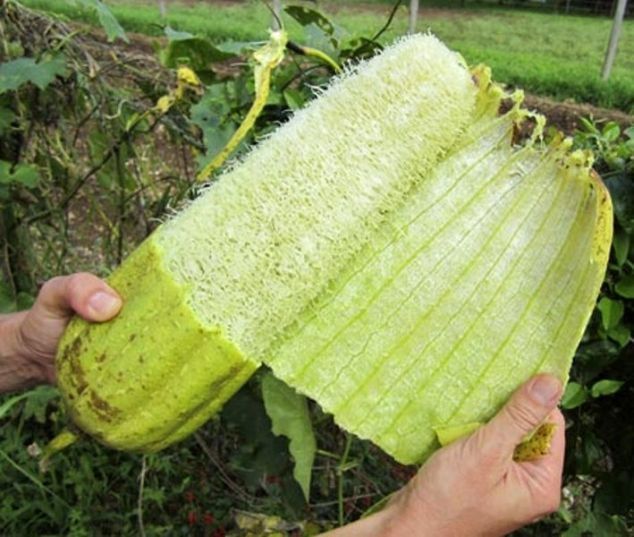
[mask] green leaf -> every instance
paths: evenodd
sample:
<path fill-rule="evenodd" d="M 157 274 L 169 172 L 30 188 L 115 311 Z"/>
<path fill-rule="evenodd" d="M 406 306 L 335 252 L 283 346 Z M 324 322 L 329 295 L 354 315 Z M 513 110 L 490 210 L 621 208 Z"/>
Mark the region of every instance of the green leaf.
<path fill-rule="evenodd" d="M 13 396 L 4 401 L 0 406 L 0 420 L 4 419 L 4 418 L 8 413 L 11 409 L 11 408 L 21 401 L 25 399 L 29 396 L 29 392 L 28 392 Z"/>
<path fill-rule="evenodd" d="M 272 430 L 277 435 L 284 435 L 290 440 L 289 449 L 295 461 L 294 476 L 301 487 L 307 502 L 309 498 L 311 475 L 316 449 L 316 444 L 306 398 L 269 373 L 262 380 L 262 393 L 266 411 L 271 419 L 273 426 Z"/>
<path fill-rule="evenodd" d="M 625 298 L 634 298 L 634 275 L 626 275 L 616 284 L 615 289 L 616 293 Z"/>
<path fill-rule="evenodd" d="M 575 408 L 583 404 L 589 399 L 589 395 L 587 389 L 583 386 L 575 382 L 569 382 L 562 397 L 561 404 L 562 408 L 570 410 Z"/>
<path fill-rule="evenodd" d="M 4 134 L 11 125 L 15 118 L 15 113 L 11 109 L 0 106 L 0 136 Z"/>
<path fill-rule="evenodd" d="M 223 424 L 230 430 L 238 433 L 240 438 L 240 449 L 231 454 L 231 464 L 249 487 L 255 488 L 268 475 L 280 475 L 289 465 L 289 459 L 284 440 L 275 436 L 271 431 L 271 422 L 265 410 L 262 400 L 258 398 L 245 387 L 235 395 L 224 407 L 222 413 Z"/>
<path fill-rule="evenodd" d="M 611 121 L 606 124 L 603 129 L 602 133 L 604 138 L 609 142 L 615 142 L 619 138 L 620 134 L 620 126 L 616 123 Z"/>
<path fill-rule="evenodd" d="M 614 236 L 613 243 L 613 247 L 616 261 L 618 266 L 621 267 L 623 266 L 628 257 L 630 248 L 630 235 L 626 233 L 619 229 Z"/>
<path fill-rule="evenodd" d="M 588 536 L 603 537 L 627 537 L 630 533 L 623 518 L 617 515 L 611 515 L 599 512 L 589 512 L 587 515 L 561 534 L 561 537 L 583 537 Z"/>
<path fill-rule="evenodd" d="M 599 130 L 596 127 L 595 123 L 589 119 L 584 117 L 580 117 L 580 122 L 584 130 L 589 133 L 595 134 L 599 134 Z"/>
<path fill-rule="evenodd" d="M 184 40 L 190 39 L 194 37 L 194 35 L 188 32 L 184 31 L 179 31 L 172 29 L 169 25 L 165 27 L 164 32 L 165 36 L 171 41 L 175 41 Z"/>
<path fill-rule="evenodd" d="M 303 26 L 308 26 L 313 24 L 320 28 L 322 31 L 331 36 L 335 34 L 336 27 L 327 17 L 318 11 L 304 6 L 291 5 L 285 7 L 284 11 Z"/>
<path fill-rule="evenodd" d="M 298 90 L 292 89 L 286 89 L 283 94 L 285 101 L 292 110 L 297 110 L 301 108 L 305 102 L 305 98 L 302 92 Z"/>
<path fill-rule="evenodd" d="M 616 219 L 625 232 L 630 235 L 634 233 L 634 181 L 628 180 L 625 177 L 617 176 L 615 177 L 608 177 L 604 181 L 610 192 L 614 203 L 614 215 Z"/>
<path fill-rule="evenodd" d="M 182 37 L 184 38 L 170 40 L 167 47 L 162 51 L 160 55 L 162 63 L 167 67 L 174 68 L 179 66 L 185 64 L 197 72 L 210 70 L 214 63 L 223 61 L 235 57 L 235 54 L 222 51 L 207 39 L 202 37 Z"/>
<path fill-rule="evenodd" d="M 10 184 L 12 183 L 19 184 L 27 188 L 35 188 L 37 185 L 40 179 L 39 173 L 36 167 L 28 164 L 18 164 L 12 167 L 11 163 L 4 161 L 0 161 L 0 184 Z"/>
<path fill-rule="evenodd" d="M 620 390 L 624 383 L 623 381 L 611 380 L 605 379 L 597 382 L 593 385 L 590 392 L 593 398 L 609 395 L 613 394 Z"/>
<path fill-rule="evenodd" d="M 85 7 L 95 9 L 99 20 L 99 21 L 106 33 L 109 43 L 119 38 L 128 44 L 129 40 L 124 30 L 116 18 L 103 1 L 99 0 L 76 0 Z"/>
<path fill-rule="evenodd" d="M 612 300 L 604 296 L 598 303 L 597 308 L 601 314 L 602 324 L 605 330 L 608 331 L 618 325 L 624 313 L 624 305 L 622 301 L 618 301 Z"/>
<path fill-rule="evenodd" d="M 59 394 L 58 390 L 52 386 L 40 386 L 27 393 L 27 396 L 24 407 L 22 411 L 22 417 L 25 419 L 29 419 L 33 417 L 39 424 L 44 424 L 46 420 L 46 411 L 50 402 L 58 398 Z"/>
<path fill-rule="evenodd" d="M 45 88 L 58 76 L 63 75 L 66 70 L 66 58 L 60 55 L 50 59 L 42 60 L 37 64 L 33 58 L 21 58 L 0 64 L 0 94 L 18 89 L 21 86 L 29 82 L 41 89 Z"/>
<path fill-rule="evenodd" d="M 608 337 L 617 342 L 622 348 L 629 343 L 631 337 L 631 333 L 630 329 L 623 325 L 619 324 L 611 329 L 607 333 Z"/>
<path fill-rule="evenodd" d="M 306 42 L 312 46 L 323 51 L 327 51 L 331 55 L 336 55 L 338 52 L 338 45 L 345 33 L 327 17 L 318 11 L 304 6 L 291 5 L 284 8 L 285 12 L 305 28 L 306 38 Z"/>
<path fill-rule="evenodd" d="M 230 463 L 233 470 L 251 490 L 256 491 L 271 477 L 279 478 L 280 495 L 284 504 L 298 513 L 303 512 L 306 506 L 302 489 L 291 474 L 293 463 L 288 452 L 288 440 L 282 437 L 275 436 L 271 430 L 271 420 L 267 414 L 261 397 L 255 395 L 249 383 L 227 402 L 222 411 L 223 426 L 239 434 L 238 448 L 230 456 Z"/>
<path fill-rule="evenodd" d="M 237 127 L 230 117 L 230 106 L 228 102 L 229 95 L 225 84 L 215 84 L 207 87 L 202 99 L 191 108 L 191 121 L 202 130 L 204 142 L 206 147 L 206 157 L 200 159 L 202 163 L 209 161 L 227 144 Z"/>

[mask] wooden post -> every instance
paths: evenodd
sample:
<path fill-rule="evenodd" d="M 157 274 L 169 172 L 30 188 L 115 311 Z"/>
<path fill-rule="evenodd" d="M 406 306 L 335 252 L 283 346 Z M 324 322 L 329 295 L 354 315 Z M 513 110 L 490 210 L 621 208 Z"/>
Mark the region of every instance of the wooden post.
<path fill-rule="evenodd" d="M 273 0 L 273 10 L 276 16 L 273 17 L 273 21 L 272 26 L 273 30 L 279 30 L 280 26 L 278 22 L 278 17 L 281 21 L 282 8 L 282 4 L 281 0 Z"/>
<path fill-rule="evenodd" d="M 419 4 L 419 0 L 410 0 L 409 19 L 408 34 L 412 34 L 416 32 L 417 21 L 418 17 Z"/>
<path fill-rule="evenodd" d="M 603 80 L 608 80 L 610 75 L 618 46 L 618 42 L 626 8 L 627 0 L 616 0 L 618 1 L 616 9 L 608 47 L 602 69 L 602 76 Z"/>
<path fill-rule="evenodd" d="M 166 0 L 158 0 L 160 15 L 162 19 L 165 19 L 167 15 L 167 11 Z"/>

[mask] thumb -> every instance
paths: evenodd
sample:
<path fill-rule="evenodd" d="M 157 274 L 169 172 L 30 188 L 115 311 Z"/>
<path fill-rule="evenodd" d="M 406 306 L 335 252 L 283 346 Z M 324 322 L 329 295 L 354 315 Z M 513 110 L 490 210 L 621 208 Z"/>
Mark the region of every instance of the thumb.
<path fill-rule="evenodd" d="M 68 276 L 57 277 L 50 280 L 43 286 L 33 307 L 33 313 L 43 320 L 67 320 L 76 312 L 85 319 L 91 321 L 105 321 L 116 315 L 121 307 L 121 300 L 114 290 L 94 275 L 86 273 L 79 273 Z"/>
<path fill-rule="evenodd" d="M 483 428 L 482 433 L 484 444 L 505 456 L 512 455 L 514 448 L 520 443 L 542 423 L 556 406 L 562 392 L 562 383 L 558 378 L 547 374 L 539 374 L 520 387 L 497 415 Z"/>
<path fill-rule="evenodd" d="M 25 315 L 18 329 L 19 354 L 23 354 L 32 359 L 40 360 L 46 371 L 45 376 L 51 381 L 54 377 L 51 359 L 54 355 L 61 335 L 75 312 L 88 321 L 101 322 L 108 320 L 116 315 L 122 306 L 121 298 L 104 282 L 95 276 L 87 273 L 78 273 L 69 276 L 57 277 L 50 280 L 43 286 L 32 308 Z"/>

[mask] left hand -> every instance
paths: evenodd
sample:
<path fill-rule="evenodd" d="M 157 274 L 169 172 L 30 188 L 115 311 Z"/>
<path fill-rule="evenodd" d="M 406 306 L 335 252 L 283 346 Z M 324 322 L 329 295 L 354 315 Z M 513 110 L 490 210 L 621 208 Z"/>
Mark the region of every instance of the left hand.
<path fill-rule="evenodd" d="M 122 305 L 122 301 L 115 291 L 104 282 L 95 276 L 87 273 L 79 273 L 68 276 L 53 278 L 44 284 L 32 308 L 27 311 L 0 317 L 0 393 L 22 389 L 41 383 L 54 383 L 56 378 L 54 360 L 58 344 L 65 328 L 75 313 L 89 321 L 96 322 L 106 321 L 116 316 Z"/>

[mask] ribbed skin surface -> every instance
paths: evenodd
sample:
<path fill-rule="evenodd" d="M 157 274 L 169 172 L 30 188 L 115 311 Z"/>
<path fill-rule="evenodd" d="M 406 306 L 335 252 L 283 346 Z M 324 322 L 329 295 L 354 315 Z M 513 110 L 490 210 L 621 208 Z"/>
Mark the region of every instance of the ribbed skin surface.
<path fill-rule="evenodd" d="M 217 412 L 225 401 L 234 394 L 259 366 L 255 362 L 246 360 L 218 329 L 203 325 L 186 303 L 184 288 L 176 284 L 171 276 L 165 272 L 161 259 L 164 254 L 151 237 L 126 260 L 110 279 L 110 283 L 123 297 L 125 305 L 115 322 L 93 325 L 76 318 L 65 333 L 57 359 L 58 381 L 65 402 L 76 425 L 105 444 L 120 449 L 147 452 L 156 451 L 188 435 Z"/>
<path fill-rule="evenodd" d="M 259 146 L 179 216 L 162 227 L 157 239 L 167 252 L 165 264 L 178 281 L 192 286 L 189 301 L 202 320 L 212 326 L 221 326 L 246 355 L 259 358 L 280 330 L 287 326 L 365 244 L 386 214 L 401 203 L 406 192 L 424 177 L 465 129 L 475 107 L 476 89 L 469 73 L 456 56 L 434 37 L 421 35 L 402 40 L 327 89 L 325 93 Z"/>
<path fill-rule="evenodd" d="M 603 279 L 611 235 L 611 205 L 601 182 L 592 178 L 581 155 L 566 156 L 562 144 L 542 152 L 530 147 L 514 150 L 511 146 L 514 112 L 500 119 L 486 114 L 461 141 L 462 147 L 443 161 L 426 181 L 422 182 L 408 200 L 337 280 L 332 290 L 307 309 L 265 361 L 279 377 L 319 402 L 344 428 L 373 441 L 403 463 L 421 462 L 438 444 L 432 427 L 450 427 L 489 420 L 519 384 L 540 370 L 565 378 Z"/>

